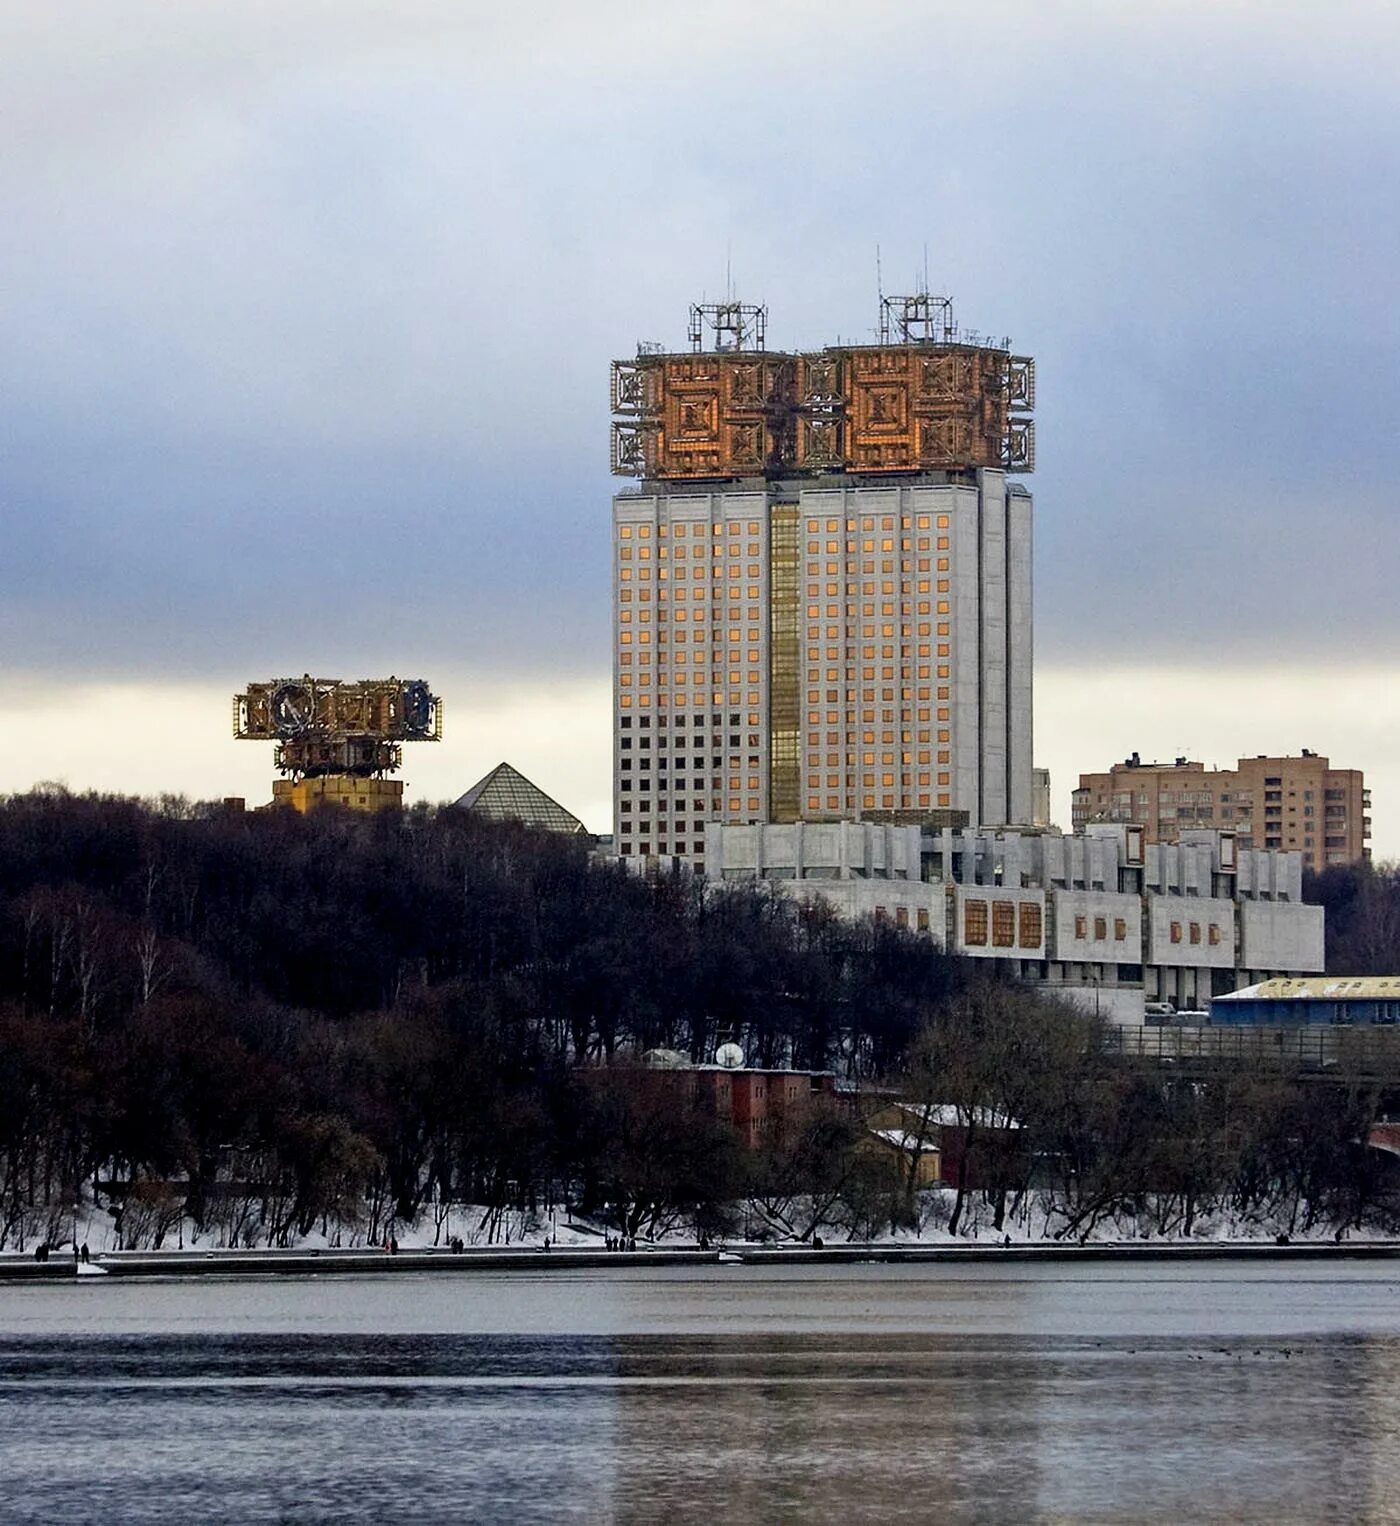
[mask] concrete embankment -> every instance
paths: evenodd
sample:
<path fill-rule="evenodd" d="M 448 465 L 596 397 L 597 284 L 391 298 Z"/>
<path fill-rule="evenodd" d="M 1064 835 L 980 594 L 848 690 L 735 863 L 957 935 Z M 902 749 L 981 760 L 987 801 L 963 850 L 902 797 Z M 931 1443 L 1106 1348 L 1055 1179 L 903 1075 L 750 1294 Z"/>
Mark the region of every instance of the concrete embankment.
<path fill-rule="evenodd" d="M 723 1249 L 659 1248 L 625 1253 L 591 1249 L 475 1248 L 456 1254 L 443 1250 L 406 1250 L 390 1255 L 381 1249 L 116 1252 L 96 1255 L 89 1266 L 79 1268 L 71 1254 L 37 1262 L 32 1257 L 0 1256 L 0 1282 L 75 1281 L 80 1277 L 157 1278 L 341 1275 L 513 1273 L 546 1273 L 559 1270 L 688 1267 L 739 1264 L 758 1267 L 789 1265 L 1056 1263 L 1254 1261 L 1259 1262 L 1400 1259 L 1400 1241 L 1304 1242 L 1281 1245 L 1271 1242 L 1127 1242 L 1069 1245 L 1056 1243 L 935 1245 L 845 1244 L 817 1249 L 810 1246 L 768 1247 L 733 1245 Z"/>
<path fill-rule="evenodd" d="M 71 1254 L 41 1262 L 0 1256 L 0 1282 L 13 1277 L 28 1280 L 71 1280 L 91 1271 L 124 1278 L 286 1275 L 374 1275 L 425 1272 L 450 1273 L 544 1271 L 561 1267 L 584 1268 L 641 1265 L 708 1265 L 716 1262 L 717 1252 L 692 1249 L 616 1252 L 589 1249 L 544 1251 L 537 1247 L 506 1249 L 492 1247 L 454 1254 L 446 1250 L 404 1250 L 391 1255 L 379 1248 L 340 1250 L 250 1250 L 109 1252 L 93 1256 L 89 1267 L 79 1268 Z"/>

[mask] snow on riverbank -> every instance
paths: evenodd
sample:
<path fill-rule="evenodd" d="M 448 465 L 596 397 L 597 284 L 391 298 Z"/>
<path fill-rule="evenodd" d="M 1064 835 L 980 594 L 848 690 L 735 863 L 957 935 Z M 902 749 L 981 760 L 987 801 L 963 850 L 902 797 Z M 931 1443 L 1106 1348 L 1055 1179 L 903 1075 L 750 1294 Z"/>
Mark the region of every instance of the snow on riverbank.
<path fill-rule="evenodd" d="M 709 1237 L 712 1244 L 762 1245 L 872 1243 L 909 1246 L 1199 1243 L 1329 1242 L 1339 1238 L 1335 1226 L 1323 1220 L 1309 1224 L 1305 1211 L 1283 1216 L 1246 1216 L 1217 1209 L 1197 1210 L 1187 1235 L 1180 1206 L 1170 1199 L 1147 1199 L 1141 1212 L 1105 1211 L 1085 1226 L 1068 1227 L 1063 1207 L 1048 1194 L 1028 1194 L 996 1227 L 992 1208 L 976 1194 L 968 1194 L 958 1234 L 948 1230 L 955 1194 L 951 1188 L 932 1188 L 918 1195 L 915 1227 L 859 1234 L 855 1226 L 825 1221 L 813 1226 L 811 1204 L 800 1197 L 776 1207 L 755 1203 L 735 1205 L 729 1234 Z M 248 1251 L 265 1249 L 334 1250 L 387 1249 L 391 1239 L 399 1251 L 447 1249 L 458 1239 L 465 1248 L 506 1250 L 544 1248 L 602 1250 L 617 1242 L 618 1232 L 607 1223 L 580 1221 L 559 1212 L 505 1212 L 467 1204 L 433 1206 L 412 1222 L 394 1221 L 372 1241 L 362 1227 L 326 1223 L 307 1234 L 274 1242 L 254 1224 L 235 1237 L 218 1227 L 199 1228 L 187 1218 L 169 1218 L 157 1226 L 132 1215 L 86 1204 L 77 1212 L 38 1214 L 0 1252 L 0 1257 L 32 1256 L 38 1244 L 48 1243 L 57 1257 L 85 1244 L 92 1256 L 120 1250 Z M 693 1226 L 680 1224 L 652 1238 L 638 1237 L 637 1248 L 694 1246 L 698 1241 Z M 1395 1234 L 1388 1226 L 1348 1227 L 1343 1238 L 1352 1242 L 1384 1241 Z"/>

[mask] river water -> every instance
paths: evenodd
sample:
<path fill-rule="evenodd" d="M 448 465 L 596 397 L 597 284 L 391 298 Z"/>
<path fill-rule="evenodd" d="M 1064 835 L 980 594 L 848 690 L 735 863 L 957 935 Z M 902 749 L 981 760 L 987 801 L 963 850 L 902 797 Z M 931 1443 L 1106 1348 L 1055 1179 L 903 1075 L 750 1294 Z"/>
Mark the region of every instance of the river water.
<path fill-rule="evenodd" d="M 0 1521 L 9 1522 L 887 1521 L 1400 1521 L 1400 1267 L 1382 1261 L 1299 1264 L 734 1267 L 158 1282 L 90 1278 L 71 1286 L 0 1286 Z"/>

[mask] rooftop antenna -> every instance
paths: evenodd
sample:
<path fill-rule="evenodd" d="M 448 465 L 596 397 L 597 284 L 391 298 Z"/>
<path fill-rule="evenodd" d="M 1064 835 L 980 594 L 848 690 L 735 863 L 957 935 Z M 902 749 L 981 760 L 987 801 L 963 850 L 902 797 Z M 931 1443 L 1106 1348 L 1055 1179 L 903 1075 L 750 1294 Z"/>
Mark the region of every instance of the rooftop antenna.
<path fill-rule="evenodd" d="M 884 342 L 884 318 L 885 300 L 883 286 L 881 247 L 877 241 L 875 253 L 876 257 L 877 292 L 877 310 L 880 315 L 880 322 L 875 331 L 875 335 L 880 342 Z"/>
<path fill-rule="evenodd" d="M 693 352 L 702 353 L 707 329 L 712 330 L 714 351 L 760 351 L 764 349 L 767 311 L 765 306 L 748 304 L 732 298 L 720 303 L 692 304 L 690 310 L 689 338 Z"/>

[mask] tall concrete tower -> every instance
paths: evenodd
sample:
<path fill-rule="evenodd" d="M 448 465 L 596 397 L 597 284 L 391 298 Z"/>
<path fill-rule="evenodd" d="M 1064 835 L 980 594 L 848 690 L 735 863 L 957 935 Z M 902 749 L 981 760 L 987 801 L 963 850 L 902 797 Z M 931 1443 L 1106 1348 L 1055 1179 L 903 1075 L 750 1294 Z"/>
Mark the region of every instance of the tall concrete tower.
<path fill-rule="evenodd" d="M 691 308 L 690 351 L 670 354 L 646 350 L 613 366 L 613 471 L 643 479 L 614 498 L 615 832 L 621 855 L 704 861 L 704 823 L 842 819 L 1029 825 L 1032 815 L 1032 697 L 1031 496 L 1008 475 L 1033 468 L 1034 364 L 1000 344 L 957 330 L 945 298 L 883 298 L 880 343 L 801 354 L 765 350 L 765 310 L 733 302 Z"/>

